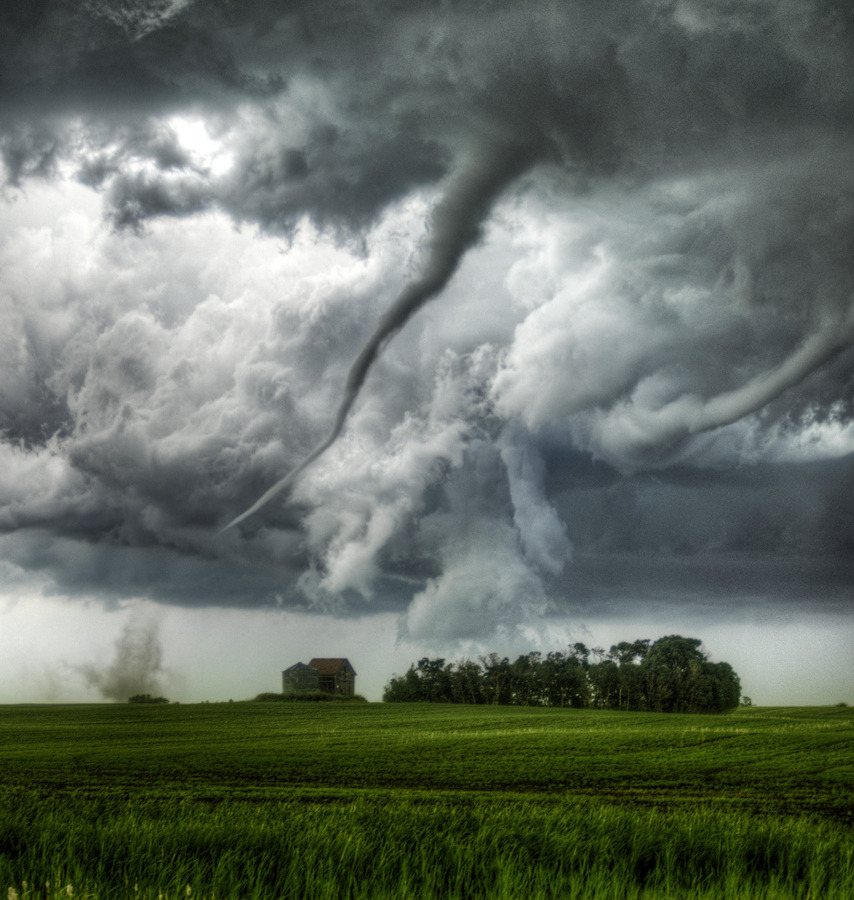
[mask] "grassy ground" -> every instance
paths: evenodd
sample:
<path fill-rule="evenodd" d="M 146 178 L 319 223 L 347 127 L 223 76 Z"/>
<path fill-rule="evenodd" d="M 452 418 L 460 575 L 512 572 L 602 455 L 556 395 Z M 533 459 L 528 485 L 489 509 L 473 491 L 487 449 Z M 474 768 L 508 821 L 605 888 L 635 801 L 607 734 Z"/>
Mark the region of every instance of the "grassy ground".
<path fill-rule="evenodd" d="M 744 709 L 728 716 L 675 716 L 566 710 L 440 706 L 235 703 L 175 706 L 0 707 L 0 889 L 25 897 L 90 897 L 342 897 L 851 898 L 854 893 L 854 709 Z"/>

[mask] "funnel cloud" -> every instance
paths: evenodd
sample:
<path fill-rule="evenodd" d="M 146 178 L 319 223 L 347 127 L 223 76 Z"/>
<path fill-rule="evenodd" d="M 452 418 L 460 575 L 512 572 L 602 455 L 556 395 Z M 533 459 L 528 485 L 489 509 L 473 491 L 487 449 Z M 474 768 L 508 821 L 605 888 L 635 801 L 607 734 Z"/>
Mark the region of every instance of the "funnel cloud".
<path fill-rule="evenodd" d="M 299 465 L 269 489 L 250 507 L 225 527 L 230 528 L 253 514 L 286 488 L 336 441 L 374 363 L 385 345 L 420 308 L 444 288 L 458 266 L 463 255 L 481 236 L 483 220 L 496 196 L 515 176 L 522 172 L 529 158 L 529 153 L 521 146 L 488 148 L 472 156 L 458 173 L 452 175 L 432 213 L 423 268 L 416 278 L 408 284 L 382 317 L 348 373 L 342 402 L 338 409 L 331 433 Z"/>
<path fill-rule="evenodd" d="M 140 694 L 159 695 L 164 674 L 163 655 L 158 626 L 153 620 L 134 617 L 127 622 L 114 644 L 114 657 L 106 664 L 91 663 L 80 665 L 78 671 L 88 685 L 96 689 L 104 699 L 125 703 L 130 697 Z"/>

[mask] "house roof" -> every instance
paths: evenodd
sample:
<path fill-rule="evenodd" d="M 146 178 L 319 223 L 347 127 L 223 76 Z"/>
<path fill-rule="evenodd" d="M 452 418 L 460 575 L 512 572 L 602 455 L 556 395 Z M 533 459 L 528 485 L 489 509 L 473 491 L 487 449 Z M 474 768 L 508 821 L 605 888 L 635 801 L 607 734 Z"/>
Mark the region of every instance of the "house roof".
<path fill-rule="evenodd" d="M 347 658 L 312 658 L 308 665 L 317 670 L 320 675 L 335 675 L 344 667 L 349 669 L 353 675 L 357 674 Z"/>
<path fill-rule="evenodd" d="M 302 670 L 312 668 L 312 667 L 302 662 L 298 662 L 282 671 L 286 673 L 292 672 L 296 670 Z"/>

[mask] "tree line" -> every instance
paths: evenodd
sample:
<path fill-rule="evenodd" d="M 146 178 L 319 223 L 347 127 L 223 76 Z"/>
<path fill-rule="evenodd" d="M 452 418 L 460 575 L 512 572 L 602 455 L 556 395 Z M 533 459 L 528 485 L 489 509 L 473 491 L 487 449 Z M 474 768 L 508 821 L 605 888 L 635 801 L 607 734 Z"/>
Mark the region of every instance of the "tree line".
<path fill-rule="evenodd" d="M 479 659 L 448 662 L 443 658 L 422 658 L 403 675 L 393 677 L 385 687 L 384 702 L 427 702 L 564 707 L 646 711 L 720 713 L 737 707 L 742 689 L 739 678 L 728 662 L 711 663 L 700 639 L 671 635 L 654 640 L 615 643 L 608 651 L 575 643 L 564 652 L 530 652 L 512 661 L 493 653 Z"/>

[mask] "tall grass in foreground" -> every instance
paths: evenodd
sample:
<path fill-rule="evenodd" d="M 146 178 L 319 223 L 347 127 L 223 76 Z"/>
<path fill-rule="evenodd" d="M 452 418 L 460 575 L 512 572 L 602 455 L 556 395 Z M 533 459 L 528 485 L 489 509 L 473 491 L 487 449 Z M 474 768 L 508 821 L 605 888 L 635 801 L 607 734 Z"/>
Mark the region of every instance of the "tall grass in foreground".
<path fill-rule="evenodd" d="M 854 840 L 845 826 L 802 818 L 757 818 L 740 812 L 642 810 L 604 806 L 592 801 L 480 799 L 472 796 L 414 797 L 392 792 L 350 800 L 320 795 L 274 801 L 223 800 L 218 802 L 68 799 L 61 802 L 5 801 L 0 805 L 0 891 L 19 898 L 66 897 L 69 884 L 74 897 L 217 898 L 518 898 L 819 898 L 829 900 L 854 898 Z"/>
<path fill-rule="evenodd" d="M 404 898 L 562 898 L 710 900 L 850 900 L 854 893 L 854 710 L 826 708 L 740 710 L 726 717 L 678 716 L 581 710 L 358 704 L 234 703 L 172 706 L 0 707 L 0 900 L 16 900 L 76 898 L 264 898 Z"/>

